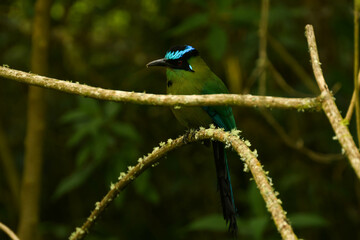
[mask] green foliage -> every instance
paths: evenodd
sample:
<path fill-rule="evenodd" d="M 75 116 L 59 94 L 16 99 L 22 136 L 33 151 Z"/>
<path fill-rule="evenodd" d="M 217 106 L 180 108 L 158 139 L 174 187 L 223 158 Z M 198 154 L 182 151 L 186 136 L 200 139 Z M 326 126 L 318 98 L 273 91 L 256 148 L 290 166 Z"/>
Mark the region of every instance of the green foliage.
<path fill-rule="evenodd" d="M 54 198 L 58 198 L 85 183 L 86 181 L 97 168 L 106 161 L 111 161 L 117 153 L 111 153 L 114 147 L 118 148 L 124 152 L 132 152 L 127 158 L 123 158 L 119 161 L 124 161 L 120 169 L 116 168 L 117 172 L 123 171 L 132 158 L 135 158 L 138 153 L 137 148 L 140 139 L 140 135 L 131 124 L 119 122 L 117 119 L 121 113 L 121 105 L 113 102 L 107 102 L 103 104 L 96 100 L 78 97 L 78 107 L 65 114 L 60 120 L 61 124 L 66 124 L 73 129 L 73 133 L 67 143 L 67 147 L 77 149 L 76 158 L 77 169 L 72 174 L 61 181 L 54 194 Z M 126 142 L 116 147 L 119 140 Z"/>
<path fill-rule="evenodd" d="M 175 36 L 175 37 L 178 36 L 185 34 L 190 33 L 190 31 L 197 30 L 197 29 L 207 25 L 209 20 L 208 18 L 209 18 L 208 14 L 204 13 L 198 13 L 200 14 L 195 14 L 186 19 L 180 24 L 174 28 L 169 31 L 170 35 Z"/>
<path fill-rule="evenodd" d="M 62 180 L 59 185 L 56 189 L 54 193 L 53 198 L 55 200 L 61 197 L 71 191 L 79 187 L 90 177 L 91 173 L 95 170 L 97 165 L 95 163 L 91 163 L 93 164 L 84 167 L 78 170 Z"/>
<path fill-rule="evenodd" d="M 151 182 L 151 173 L 148 171 L 141 175 L 134 184 L 135 189 L 136 193 L 143 197 L 149 202 L 153 204 L 155 204 L 159 203 L 160 199 L 160 197 L 155 187 Z"/>
<path fill-rule="evenodd" d="M 325 227 L 329 225 L 329 221 L 323 217 L 316 214 L 310 213 L 296 213 L 298 214 L 293 214 L 289 215 L 289 218 L 291 223 L 294 228 L 310 228 Z"/>
<path fill-rule="evenodd" d="M 227 230 L 227 227 L 222 216 L 219 214 L 213 214 L 215 215 L 211 215 L 205 216 L 190 223 L 186 228 L 187 231 L 205 231 L 203 230 L 212 231 L 221 231 L 223 232 Z"/>
<path fill-rule="evenodd" d="M 210 30 L 209 34 L 207 38 L 207 45 L 209 52 L 211 52 L 213 58 L 217 60 L 220 60 L 223 56 L 225 52 L 227 45 L 227 37 L 226 33 L 223 29 L 218 26 L 214 25 Z"/>
<path fill-rule="evenodd" d="M 239 235 L 242 235 L 248 237 L 248 238 L 257 240 L 264 239 L 265 232 L 271 223 L 271 220 L 266 216 L 261 216 L 257 217 L 251 217 L 251 218 L 238 221 L 240 227 L 239 231 Z"/>

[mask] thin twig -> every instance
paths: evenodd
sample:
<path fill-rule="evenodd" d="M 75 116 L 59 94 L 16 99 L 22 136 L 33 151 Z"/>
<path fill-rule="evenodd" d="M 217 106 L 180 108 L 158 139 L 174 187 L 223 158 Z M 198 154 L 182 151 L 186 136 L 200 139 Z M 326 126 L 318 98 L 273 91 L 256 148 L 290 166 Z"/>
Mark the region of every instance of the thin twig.
<path fill-rule="evenodd" d="M 359 17 L 359 2 L 360 1 L 354 0 L 354 83 L 355 101 L 355 105 L 356 125 L 358 143 L 359 146 L 360 142 L 360 114 L 359 95 L 359 85 L 357 77 L 358 73 L 359 65 L 359 21 L 358 23 Z"/>
<path fill-rule="evenodd" d="M 310 94 L 301 93 L 288 84 L 281 74 L 279 72 L 269 60 L 267 65 L 270 71 L 271 75 L 279 86 L 283 90 L 289 94 L 293 96 L 299 96 L 303 97 Z"/>
<path fill-rule="evenodd" d="M 264 109 L 259 112 L 264 116 L 264 117 L 267 121 L 273 128 L 286 145 L 296 150 L 305 155 L 314 161 L 321 163 L 330 163 L 334 161 L 343 159 L 346 157 L 341 154 L 328 154 L 316 152 L 304 146 L 304 141 L 301 139 L 294 139 L 289 136 L 281 125 L 276 120 L 270 113 L 268 110 Z"/>
<path fill-rule="evenodd" d="M 9 239 L 15 240 L 19 240 L 19 239 L 15 233 L 9 228 L 7 226 L 0 222 L 0 229 L 4 231 L 2 232 L 4 232 L 11 238 Z"/>
<path fill-rule="evenodd" d="M 312 77 L 307 73 L 302 65 L 298 62 L 296 58 L 293 57 L 281 43 L 269 34 L 268 33 L 268 38 L 269 44 L 280 58 L 282 58 L 285 64 L 292 69 L 292 70 L 309 90 L 314 94 L 318 94 L 319 92 L 316 85 L 313 81 Z"/>
<path fill-rule="evenodd" d="M 337 139 L 338 139 L 356 174 L 360 180 L 360 154 L 348 129 L 345 122 L 342 118 L 331 93 L 329 90 L 324 78 L 320 64 L 316 43 L 314 31 L 312 25 L 306 25 L 305 30 L 306 30 L 305 34 L 307 38 L 308 46 L 311 58 L 312 66 L 315 77 L 318 85 L 321 91 L 321 95 L 323 98 L 322 107 L 329 120 L 336 135 Z"/>
<path fill-rule="evenodd" d="M 70 240 L 77 240 L 82 239 L 86 236 L 96 220 L 103 212 L 120 192 L 138 176 L 151 166 L 156 166 L 161 157 L 170 151 L 182 146 L 186 143 L 188 143 L 210 139 L 220 141 L 233 148 L 239 155 L 244 162 L 246 168 L 250 170 L 264 200 L 267 208 L 271 214 L 277 228 L 283 239 L 297 239 L 282 207 L 280 199 L 277 198 L 272 185 L 271 180 L 264 171 L 259 161 L 258 162 L 256 152 L 252 152 L 248 147 L 249 143 L 240 139 L 237 131 L 231 132 L 226 132 L 221 129 L 210 128 L 208 129 L 201 128 L 201 129 L 185 136 L 181 136 L 174 140 L 170 139 L 165 143 L 160 143 L 159 147 L 154 148 L 153 152 L 144 157 L 139 159 L 137 165 L 133 167 L 128 167 L 127 173 L 120 173 L 119 180 L 117 183 L 111 185 L 110 190 L 103 199 L 95 204 L 95 208 L 82 226 L 83 227 L 76 228 L 75 232 L 70 235 Z"/>
<path fill-rule="evenodd" d="M 3 172 L 4 170 L 4 176 L 8 183 L 12 196 L 13 202 L 16 207 L 18 208 L 20 191 L 19 192 L 20 184 L 20 179 L 19 174 L 17 170 L 14 157 L 8 142 L 8 139 L 3 128 L 1 120 L 0 121 L 0 162 L 2 162 Z"/>
<path fill-rule="evenodd" d="M 266 93 L 266 78 L 267 56 L 267 30 L 268 26 L 269 4 L 269 0 L 262 0 L 261 5 L 261 16 L 259 24 L 259 54 L 258 63 L 259 67 L 263 69 L 260 76 L 259 81 L 259 95 L 265 95 Z"/>
<path fill-rule="evenodd" d="M 350 104 L 346 114 L 346 117 L 345 118 L 348 123 L 350 123 L 352 116 L 355 104 L 356 96 L 356 92 L 354 89 L 352 96 Z M 358 86 L 360 83 L 359 83 L 360 81 L 360 71 L 358 74 Z"/>
<path fill-rule="evenodd" d="M 97 99 L 142 104 L 148 105 L 169 106 L 177 105 L 180 106 L 197 106 L 206 105 L 210 106 L 219 105 L 226 105 L 254 107 L 277 108 L 305 110 L 320 110 L 321 102 L 321 98 L 289 98 L 261 96 L 230 94 L 196 95 L 167 95 L 149 94 L 105 89 L 93 87 L 82 84 L 40 76 L 40 75 L 33 74 L 4 67 L 0 67 L 0 76 L 9 79 L 28 84 L 57 90 L 78 95 Z"/>

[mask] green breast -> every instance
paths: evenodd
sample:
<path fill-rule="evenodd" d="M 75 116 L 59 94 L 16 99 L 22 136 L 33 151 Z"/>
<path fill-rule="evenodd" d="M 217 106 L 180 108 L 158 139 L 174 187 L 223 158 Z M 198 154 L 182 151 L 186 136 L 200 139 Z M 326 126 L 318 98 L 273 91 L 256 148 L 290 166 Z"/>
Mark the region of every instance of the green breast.
<path fill-rule="evenodd" d="M 228 91 L 222 80 L 215 75 L 208 67 L 204 61 L 199 57 L 194 57 L 189 60 L 189 64 L 193 67 L 194 72 L 167 68 L 166 74 L 168 83 L 167 94 L 178 95 L 211 94 L 228 93 Z M 189 128 L 207 127 L 214 122 L 219 126 L 223 127 L 228 130 L 236 128 L 235 121 L 233 116 L 231 107 L 227 106 L 215 106 L 213 107 L 208 107 L 207 112 L 201 107 L 173 107 L 172 110 L 174 114 L 180 123 Z M 213 119 L 210 117 L 208 112 L 211 112 Z"/>
<path fill-rule="evenodd" d="M 201 83 L 197 81 L 191 81 L 194 77 L 195 73 L 178 70 L 167 69 L 167 94 L 176 95 L 188 95 L 201 94 L 202 89 L 203 87 Z M 207 127 L 212 123 L 212 120 L 206 112 L 200 107 L 184 107 L 176 106 L 171 108 L 173 113 L 179 122 L 183 125 L 188 128 L 199 128 L 200 126 Z"/>

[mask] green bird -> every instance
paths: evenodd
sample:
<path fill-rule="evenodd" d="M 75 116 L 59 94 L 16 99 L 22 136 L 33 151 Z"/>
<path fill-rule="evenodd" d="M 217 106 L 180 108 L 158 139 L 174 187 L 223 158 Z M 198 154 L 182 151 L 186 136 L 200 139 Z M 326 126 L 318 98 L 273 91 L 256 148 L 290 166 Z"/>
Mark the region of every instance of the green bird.
<path fill-rule="evenodd" d="M 198 51 L 194 47 L 187 45 L 173 47 L 167 51 L 164 58 L 153 61 L 147 64 L 147 67 L 158 66 L 166 67 L 167 83 L 167 94 L 174 95 L 192 95 L 229 93 L 221 79 L 214 74 L 200 56 Z M 235 122 L 231 107 L 227 106 L 204 106 L 202 107 L 184 107 L 171 109 L 178 121 L 189 129 L 203 127 L 207 127 L 211 124 L 229 131 L 236 128 Z M 237 233 L 237 228 L 236 217 L 237 211 L 235 206 L 229 171 L 225 149 L 223 143 L 216 141 L 212 141 L 216 169 L 218 189 L 220 193 L 221 202 L 224 218 L 229 227 L 229 231 L 235 234 Z"/>

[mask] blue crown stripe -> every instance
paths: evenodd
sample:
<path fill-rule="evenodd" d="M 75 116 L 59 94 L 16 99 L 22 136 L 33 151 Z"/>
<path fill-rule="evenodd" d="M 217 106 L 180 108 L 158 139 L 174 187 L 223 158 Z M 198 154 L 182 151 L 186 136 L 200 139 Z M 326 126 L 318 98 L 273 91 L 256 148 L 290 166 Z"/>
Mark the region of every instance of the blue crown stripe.
<path fill-rule="evenodd" d="M 191 50 L 195 50 L 196 49 L 190 46 L 186 46 L 186 48 L 185 49 L 181 51 L 177 50 L 176 52 L 167 52 L 165 56 L 166 59 L 170 59 L 173 60 L 181 58 L 182 56 L 188 52 L 193 51 Z"/>

